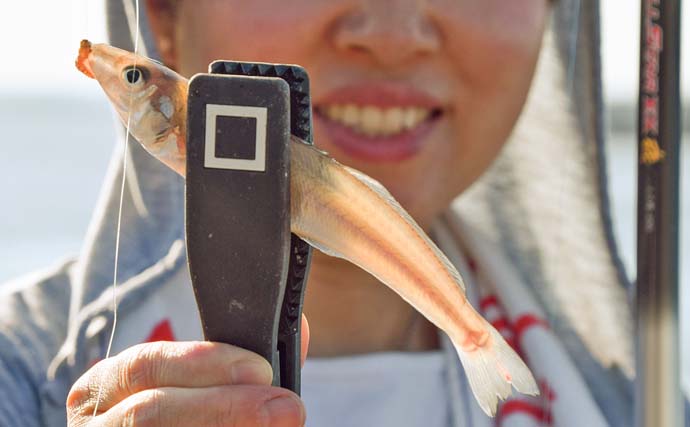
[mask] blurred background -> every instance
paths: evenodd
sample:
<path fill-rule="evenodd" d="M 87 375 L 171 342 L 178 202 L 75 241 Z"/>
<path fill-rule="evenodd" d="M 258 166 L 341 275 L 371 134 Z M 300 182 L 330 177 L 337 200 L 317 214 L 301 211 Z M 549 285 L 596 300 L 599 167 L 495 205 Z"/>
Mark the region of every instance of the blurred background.
<path fill-rule="evenodd" d="M 24 0 L 17 2 L 4 2 L 0 16 L 0 51 L 4 60 L 0 72 L 0 206 L 0 283 L 50 265 L 79 251 L 111 155 L 115 147 L 114 115 L 98 85 L 75 70 L 74 61 L 79 41 L 84 38 L 96 41 L 105 41 L 102 1 L 86 0 L 57 1 L 51 0 Z M 639 4 L 628 0 L 603 0 L 602 4 L 604 85 L 607 106 L 609 175 L 616 235 L 630 276 L 635 272 L 636 183 L 636 107 L 638 74 Z M 690 9 L 686 3 L 682 20 L 684 24 L 682 62 L 684 117 L 684 141 L 682 149 L 681 254 L 683 337 L 690 337 L 690 196 L 690 110 Z M 684 387 L 690 391 L 690 338 L 683 341 Z"/>

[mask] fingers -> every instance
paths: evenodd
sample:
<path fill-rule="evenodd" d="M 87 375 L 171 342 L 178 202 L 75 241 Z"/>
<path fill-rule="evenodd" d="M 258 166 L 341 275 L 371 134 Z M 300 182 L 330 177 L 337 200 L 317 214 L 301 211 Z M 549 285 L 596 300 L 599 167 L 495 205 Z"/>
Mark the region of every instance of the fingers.
<path fill-rule="evenodd" d="M 232 427 L 236 426 L 249 427 L 302 427 L 305 421 L 305 411 L 300 399 L 290 391 L 275 387 L 245 386 L 221 386 L 206 388 L 163 388 L 144 391 L 131 396 L 116 405 L 107 412 L 98 416 L 87 425 L 110 427 L 133 426 L 150 426 L 154 427 L 165 426 Z"/>
<path fill-rule="evenodd" d="M 68 426 L 120 426 L 124 425 L 159 426 L 272 426 L 303 426 L 305 418 L 305 411 L 300 399 L 290 391 L 270 386 L 273 376 L 270 364 L 258 354 L 226 344 L 206 342 L 158 342 L 137 345 L 124 351 L 118 355 L 98 363 L 77 380 L 67 398 Z M 306 358 L 309 342 L 309 326 L 303 314 L 302 321 L 301 349 L 302 365 Z M 97 408 L 97 417 L 92 417 Z"/>
<path fill-rule="evenodd" d="M 310 337 L 310 331 L 308 322 L 306 316 L 302 313 L 301 336 L 301 351 L 300 355 L 301 357 L 301 365 L 303 366 L 305 361 L 307 357 L 308 350 Z"/>
<path fill-rule="evenodd" d="M 84 374 L 74 385 L 68 396 L 67 403 L 68 410 L 92 412 L 98 399 L 98 412 L 104 412 L 129 396 L 148 389 L 168 387 L 178 387 L 189 388 L 247 384 L 270 385 L 272 380 L 272 369 L 266 360 L 254 353 L 240 348 L 221 343 L 203 342 L 156 342 L 134 346 L 113 357 L 100 362 Z"/>

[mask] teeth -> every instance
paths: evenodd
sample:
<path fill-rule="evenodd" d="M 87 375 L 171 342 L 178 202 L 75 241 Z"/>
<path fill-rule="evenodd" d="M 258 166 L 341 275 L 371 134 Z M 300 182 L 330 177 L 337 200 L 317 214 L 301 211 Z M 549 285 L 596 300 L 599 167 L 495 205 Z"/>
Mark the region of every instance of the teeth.
<path fill-rule="evenodd" d="M 341 118 L 343 123 L 349 126 L 356 126 L 359 122 L 359 109 L 355 106 L 350 104 L 343 107 L 341 106 L 333 106 L 333 114 L 328 116 L 334 120 L 338 120 L 338 118 Z"/>
<path fill-rule="evenodd" d="M 387 136 L 397 134 L 415 127 L 428 118 L 431 113 L 431 109 L 420 107 L 404 107 L 380 108 L 372 106 L 359 106 L 352 104 L 333 104 L 323 109 L 323 113 L 330 119 L 351 128 L 358 133 L 369 136 Z"/>
<path fill-rule="evenodd" d="M 382 122 L 383 114 L 381 110 L 377 108 L 368 106 L 362 109 L 360 117 L 360 125 L 364 131 L 365 134 L 372 136 L 377 135 L 382 128 L 381 126 Z"/>

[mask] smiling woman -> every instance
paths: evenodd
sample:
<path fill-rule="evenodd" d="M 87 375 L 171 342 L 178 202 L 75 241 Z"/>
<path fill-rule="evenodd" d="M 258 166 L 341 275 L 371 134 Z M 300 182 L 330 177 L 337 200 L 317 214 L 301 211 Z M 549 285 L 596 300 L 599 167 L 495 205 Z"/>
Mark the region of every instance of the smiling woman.
<path fill-rule="evenodd" d="M 468 2 L 440 1 L 421 8 L 412 2 L 403 2 L 392 7 L 387 2 L 368 2 L 360 8 L 346 2 L 299 2 L 279 7 L 273 1 L 227 2 L 222 8 L 215 2 L 151 2 L 149 16 L 157 47 L 164 62 L 186 76 L 205 71 L 208 63 L 217 58 L 299 64 L 308 69 L 314 94 L 315 139 L 318 145 L 337 159 L 378 179 L 425 226 L 485 169 L 507 137 L 525 99 L 539 50 L 548 2 L 530 0 L 508 3 L 501 1 Z M 394 123 L 397 109 L 405 109 L 405 128 L 385 136 L 376 130 Z M 340 107 L 347 107 L 349 115 L 340 120 L 326 114 Z M 276 43 L 276 34 L 287 35 L 283 42 Z"/>
<path fill-rule="evenodd" d="M 598 3 L 594 1 L 501 0 L 282 1 L 149 1 L 142 2 L 142 48 L 186 77 L 205 70 L 210 60 L 221 59 L 299 63 L 310 73 L 314 105 L 316 144 L 341 162 L 380 180 L 434 239 L 467 281 L 467 299 L 524 358 L 538 379 L 541 397 L 509 399 L 498 408 L 499 425 L 630 426 L 632 413 L 629 375 L 632 363 L 629 307 L 625 295 L 625 279 L 609 227 L 603 154 L 598 57 Z M 310 357 L 304 369 L 302 398 L 270 385 L 271 371 L 260 357 L 237 347 L 202 342 L 185 263 L 182 219 L 183 187 L 181 179 L 136 145 L 130 145 L 120 250 L 120 318 L 113 346 L 118 356 L 93 364 L 103 357 L 112 322 L 111 289 L 115 235 L 122 157 L 115 157 L 80 256 L 42 275 L 29 278 L 0 296 L 0 338 L 14 344 L 0 347 L 0 425 L 65 425 L 97 425 L 149 422 L 192 425 L 299 426 L 308 418 L 313 425 L 486 426 L 494 424 L 471 399 L 471 386 L 447 337 L 403 299 L 348 262 L 319 253 L 314 256 L 305 311 L 311 322 Z M 107 1 L 111 43 L 133 50 L 134 1 Z M 135 85 L 143 78 L 129 67 L 116 75 Z M 357 241 L 330 227 L 319 234 L 336 233 L 345 243 Z M 464 303 L 451 297 L 443 303 L 462 308 Z M 92 384 L 104 384 L 99 399 Z M 149 343 L 160 338 L 179 342 Z"/>

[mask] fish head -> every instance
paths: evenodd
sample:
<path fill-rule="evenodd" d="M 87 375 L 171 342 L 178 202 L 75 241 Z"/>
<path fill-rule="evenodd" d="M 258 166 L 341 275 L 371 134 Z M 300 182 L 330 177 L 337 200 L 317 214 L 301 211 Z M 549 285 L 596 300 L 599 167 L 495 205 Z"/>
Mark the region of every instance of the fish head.
<path fill-rule="evenodd" d="M 108 97 L 124 125 L 128 125 L 131 133 L 146 149 L 153 152 L 170 145 L 170 138 L 181 138 L 185 132 L 187 80 L 154 60 L 105 44 L 92 44 L 86 40 L 82 40 L 76 62 L 77 68 L 86 75 L 97 80 Z"/>

